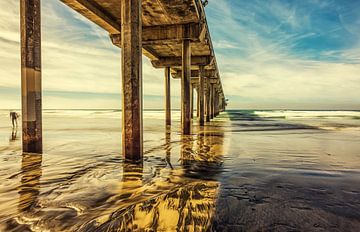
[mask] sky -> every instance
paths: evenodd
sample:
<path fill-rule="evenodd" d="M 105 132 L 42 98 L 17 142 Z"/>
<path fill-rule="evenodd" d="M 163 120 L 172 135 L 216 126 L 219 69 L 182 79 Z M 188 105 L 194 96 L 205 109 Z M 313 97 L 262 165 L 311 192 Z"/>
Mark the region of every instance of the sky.
<path fill-rule="evenodd" d="M 210 0 L 205 9 L 225 94 L 229 101 L 229 108 L 246 109 L 360 109 L 360 0 L 304 0 L 300 1 L 290 0 Z M 43 109 L 98 109 L 102 108 L 121 109 L 121 69 L 120 64 L 121 52 L 119 48 L 113 46 L 106 32 L 57 0 L 42 0 L 42 63 Z M 19 0 L 0 1 L 0 109 L 19 109 L 21 104 L 20 87 L 20 61 Z M 162 109 L 164 104 L 164 70 L 153 68 L 148 59 L 143 57 L 143 74 L 144 108 L 149 109 L 153 108 Z M 179 108 L 180 96 L 180 81 L 171 79 L 172 108 Z"/>

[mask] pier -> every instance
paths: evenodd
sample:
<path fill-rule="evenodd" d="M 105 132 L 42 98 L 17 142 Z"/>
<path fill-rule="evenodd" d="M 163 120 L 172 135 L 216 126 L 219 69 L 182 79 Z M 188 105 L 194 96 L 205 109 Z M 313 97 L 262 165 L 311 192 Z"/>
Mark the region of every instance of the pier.
<path fill-rule="evenodd" d="M 225 109 L 226 103 L 218 67 L 202 0 L 177 0 L 171 1 L 157 0 L 59 0 L 108 32 L 111 43 L 121 48 L 122 88 L 122 153 L 125 160 L 134 161 L 141 161 L 143 156 L 143 96 L 142 55 L 146 56 L 151 62 L 154 68 L 164 69 L 166 126 L 171 126 L 171 100 L 170 85 L 171 77 L 175 80 L 180 80 L 181 90 L 181 127 L 183 135 L 190 135 L 192 126 L 194 103 L 193 93 L 197 90 L 197 108 L 199 125 L 203 126 Z M 40 0 L 21 0 L 21 66 L 23 146 L 23 152 L 42 153 L 42 131 L 41 58 L 41 7 Z"/>

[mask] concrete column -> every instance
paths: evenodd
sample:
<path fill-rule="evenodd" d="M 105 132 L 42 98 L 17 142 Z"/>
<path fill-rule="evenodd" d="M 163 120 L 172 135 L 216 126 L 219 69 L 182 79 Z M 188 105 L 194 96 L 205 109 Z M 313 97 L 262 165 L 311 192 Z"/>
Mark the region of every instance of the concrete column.
<path fill-rule="evenodd" d="M 214 84 L 210 84 L 210 119 L 213 119 L 214 117 Z"/>
<path fill-rule="evenodd" d="M 171 96 L 170 79 L 170 67 L 166 67 L 168 68 L 165 68 L 165 102 L 166 120 L 166 126 L 170 126 L 171 124 Z"/>
<path fill-rule="evenodd" d="M 200 126 L 204 126 L 204 109 L 205 105 L 204 98 L 204 66 L 200 66 L 199 69 L 199 87 L 198 96 L 199 102 L 198 106 L 199 116 L 199 124 Z"/>
<path fill-rule="evenodd" d="M 211 107 L 210 106 L 211 101 L 210 100 L 210 89 L 209 78 L 206 77 L 204 80 L 204 81 L 206 88 L 206 94 L 205 98 L 206 108 L 205 106 L 206 114 L 206 122 L 210 122 Z"/>
<path fill-rule="evenodd" d="M 182 134 L 187 135 L 191 134 L 191 123 L 190 94 L 191 72 L 191 45 L 190 40 L 183 40 L 182 47 L 182 69 L 181 90 L 181 94 L 182 116 Z"/>
<path fill-rule="evenodd" d="M 215 96 L 214 101 L 215 99 L 214 110 L 214 117 L 217 117 L 218 115 L 218 102 L 219 98 L 218 100 L 218 94 L 216 88 L 215 91 Z"/>
<path fill-rule="evenodd" d="M 40 0 L 20 0 L 21 28 L 21 81 L 22 103 L 22 129 L 23 133 L 22 138 L 23 151 L 31 153 L 42 153 L 42 102 L 41 67 L 41 4 Z"/>
<path fill-rule="evenodd" d="M 121 6 L 121 36 L 122 58 L 122 128 L 122 153 L 126 161 L 141 161 L 143 156 L 143 135 L 142 112 L 142 43 L 141 0 L 121 0 L 119 2 Z"/>
<path fill-rule="evenodd" d="M 191 119 L 195 118 L 194 117 L 194 88 L 193 84 L 190 84 L 190 109 Z"/>
<path fill-rule="evenodd" d="M 199 90 L 199 85 L 196 89 L 197 93 L 197 118 L 201 117 L 200 116 L 200 115 L 199 111 L 200 107 L 199 105 L 200 105 Z"/>

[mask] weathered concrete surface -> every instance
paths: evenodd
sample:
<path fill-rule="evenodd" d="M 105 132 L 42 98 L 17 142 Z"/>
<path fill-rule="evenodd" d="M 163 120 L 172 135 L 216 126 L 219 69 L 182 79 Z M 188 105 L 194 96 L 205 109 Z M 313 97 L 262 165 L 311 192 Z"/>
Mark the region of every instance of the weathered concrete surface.
<path fill-rule="evenodd" d="M 201 66 L 199 68 L 199 89 L 198 93 L 199 105 L 198 112 L 199 110 L 199 124 L 200 126 L 204 126 L 204 77 L 205 79 L 204 72 L 204 68 L 205 67 Z"/>
<path fill-rule="evenodd" d="M 181 120 L 182 128 L 182 133 L 186 135 L 192 134 L 191 133 L 191 102 L 190 104 L 191 98 L 190 94 L 191 95 L 190 91 L 191 79 L 190 81 L 191 75 L 191 44 L 190 40 L 184 40 L 183 43 L 183 54 L 182 56 L 183 58 L 181 86 L 181 98 L 182 122 Z"/>
<path fill-rule="evenodd" d="M 170 75 L 170 67 L 166 67 L 168 68 L 165 68 L 165 107 L 166 121 L 166 125 L 169 126 L 171 125 L 171 92 Z"/>
<path fill-rule="evenodd" d="M 142 68 L 141 35 L 142 24 L 141 19 L 141 0 L 122 0 L 121 5 L 122 19 L 121 23 L 122 35 L 123 40 L 121 45 L 122 49 L 122 120 L 122 152 L 125 159 L 133 161 L 141 160 L 143 153 L 143 140 L 142 107 Z"/>
<path fill-rule="evenodd" d="M 21 28 L 21 81 L 22 103 L 22 126 L 23 134 L 22 138 L 23 144 L 23 152 L 42 153 L 42 108 L 41 85 L 41 7 L 40 0 L 20 0 L 21 18 L 20 22 Z"/>

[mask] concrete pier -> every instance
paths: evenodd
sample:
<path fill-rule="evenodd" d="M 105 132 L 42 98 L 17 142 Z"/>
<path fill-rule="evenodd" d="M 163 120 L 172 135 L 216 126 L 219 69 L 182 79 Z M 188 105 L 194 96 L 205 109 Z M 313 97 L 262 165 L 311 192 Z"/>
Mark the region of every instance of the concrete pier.
<path fill-rule="evenodd" d="M 122 153 L 125 160 L 136 161 L 141 161 L 143 154 L 143 145 L 142 100 L 143 95 L 142 90 L 142 37 L 141 0 L 121 0 L 121 31 L 122 63 L 122 128 Z"/>
<path fill-rule="evenodd" d="M 122 56 L 122 114 L 123 118 L 122 139 L 122 152 L 125 159 L 132 161 L 141 161 L 143 156 L 142 81 L 142 55 L 146 56 L 150 61 L 153 67 L 165 69 L 165 105 L 166 117 L 165 122 L 168 127 L 171 123 L 171 110 L 170 77 L 181 80 L 181 128 L 183 136 L 191 134 L 191 118 L 193 107 L 191 90 L 191 82 L 198 88 L 198 110 L 199 124 L 204 125 L 203 121 L 209 121 L 214 115 L 215 98 L 224 96 L 214 50 L 207 21 L 203 2 L 199 0 L 189 1 L 139 0 L 59 0 L 108 32 L 112 43 L 121 48 Z M 22 72 L 24 129 L 24 150 L 41 151 L 41 65 L 40 52 L 40 0 L 21 0 L 22 9 L 22 46 L 23 68 Z M 218 94 L 213 93 L 216 86 Z M 34 15 L 26 16 L 29 12 Z M 29 33 L 33 31 L 37 33 Z"/>
<path fill-rule="evenodd" d="M 22 105 L 22 143 L 24 152 L 37 153 L 42 153 L 42 96 L 41 73 L 41 4 L 40 0 L 21 0 L 20 5 L 21 23 L 20 21 L 21 31 L 21 83 Z"/>

